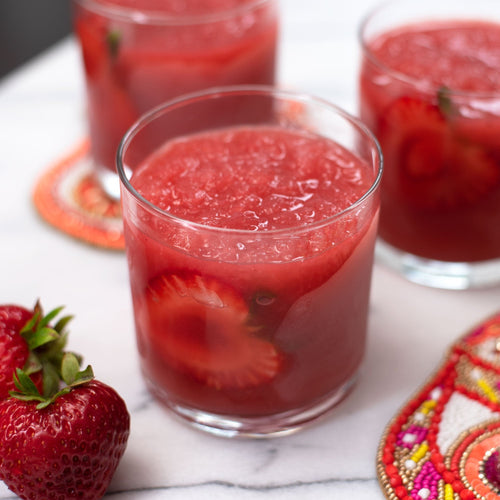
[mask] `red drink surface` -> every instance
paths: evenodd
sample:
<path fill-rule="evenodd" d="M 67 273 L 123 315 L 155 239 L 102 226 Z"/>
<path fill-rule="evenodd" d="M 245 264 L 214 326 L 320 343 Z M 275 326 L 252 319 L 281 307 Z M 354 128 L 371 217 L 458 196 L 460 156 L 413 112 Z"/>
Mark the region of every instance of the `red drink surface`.
<path fill-rule="evenodd" d="M 384 156 L 384 173 L 379 231 L 382 238 L 397 248 L 422 257 L 444 261 L 465 262 L 483 261 L 500 257 L 500 130 L 500 24 L 476 21 L 445 21 L 403 26 L 370 40 L 363 61 L 360 84 L 360 116 L 379 139 Z"/>
<path fill-rule="evenodd" d="M 224 415 L 261 416 L 311 407 L 328 398 L 353 377 L 363 357 L 374 241 L 376 232 L 377 204 L 372 197 L 357 210 L 326 224 L 327 219 L 352 205 L 368 191 L 375 178 L 372 166 L 330 140 L 282 128 L 232 128 L 183 138 L 167 143 L 135 170 L 130 183 L 147 199 L 174 215 L 206 226 L 188 229 L 170 216 L 157 219 L 135 210 L 129 195 L 124 196 L 124 218 L 139 351 L 145 376 L 169 403 Z"/>
<path fill-rule="evenodd" d="M 373 184 L 373 176 L 359 158 L 326 138 L 274 128 L 256 128 L 235 128 L 188 137 L 169 142 L 140 168 L 135 171 L 132 182 L 137 191 L 159 208 L 181 218 L 209 226 L 246 230 L 270 230 L 310 224 L 334 216 L 358 200 Z"/>
<path fill-rule="evenodd" d="M 277 15 L 275 3 L 271 1 L 260 7 L 246 11 L 241 8 L 253 1 L 223 0 L 192 0 L 185 2 L 170 0 L 97 0 L 97 4 L 107 7 L 127 8 L 149 15 L 171 15 L 179 24 L 137 22 L 87 9 L 77 4 L 75 11 L 75 31 L 80 41 L 86 77 L 89 124 L 93 157 L 97 164 L 114 171 L 116 149 L 125 132 L 144 112 L 161 103 L 182 94 L 214 86 L 241 84 L 274 84 L 277 28 Z M 211 15 L 210 21 L 202 22 L 202 15 Z M 228 10 L 234 13 L 230 16 L 221 14 Z"/>

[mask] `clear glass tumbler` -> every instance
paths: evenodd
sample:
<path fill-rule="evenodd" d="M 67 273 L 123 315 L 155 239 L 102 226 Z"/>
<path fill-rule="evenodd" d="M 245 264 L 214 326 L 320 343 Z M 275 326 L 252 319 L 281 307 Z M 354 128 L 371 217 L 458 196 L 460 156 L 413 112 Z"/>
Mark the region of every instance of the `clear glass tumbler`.
<path fill-rule="evenodd" d="M 329 103 L 311 97 L 258 86 L 216 89 L 175 99 L 145 114 L 126 134 L 118 150 L 117 166 L 122 186 L 122 208 L 139 355 L 143 374 L 152 392 L 173 411 L 198 427 L 223 436 L 267 436 L 291 432 L 316 419 L 343 398 L 352 386 L 364 354 L 370 286 L 378 216 L 382 161 L 377 141 L 361 122 Z"/>
<path fill-rule="evenodd" d="M 500 3 L 494 0 L 420 0 L 400 0 L 384 3 L 367 16 L 361 27 L 362 61 L 360 75 L 360 116 L 379 140 L 384 156 L 385 169 L 381 195 L 380 243 L 376 252 L 382 261 L 417 283 L 449 289 L 461 289 L 499 284 L 500 278 Z"/>
<path fill-rule="evenodd" d="M 95 163 L 97 178 L 107 194 L 114 198 L 119 198 L 119 182 L 116 174 L 115 161 L 116 150 L 122 136 L 138 117 L 153 107 L 176 96 L 214 86 L 242 84 L 273 84 L 275 79 L 278 21 L 277 0 L 208 0 L 198 3 L 169 0 L 73 0 L 74 12 L 74 29 L 80 44 L 85 73 L 91 154 Z"/>

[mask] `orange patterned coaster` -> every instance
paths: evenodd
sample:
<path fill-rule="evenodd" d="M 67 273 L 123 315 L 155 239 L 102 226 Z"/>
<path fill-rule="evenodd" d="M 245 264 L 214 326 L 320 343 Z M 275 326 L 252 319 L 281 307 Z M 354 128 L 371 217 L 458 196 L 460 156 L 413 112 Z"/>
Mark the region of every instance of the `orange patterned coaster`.
<path fill-rule="evenodd" d="M 500 499 L 500 312 L 472 330 L 453 345 L 441 366 L 424 386 L 399 412 L 388 425 L 381 441 L 377 458 L 377 470 L 380 484 L 387 498 L 391 500 L 496 500 Z"/>
<path fill-rule="evenodd" d="M 58 229 L 76 238 L 100 247 L 120 250 L 124 249 L 124 242 L 120 202 L 109 198 L 95 181 L 92 175 L 92 166 L 89 154 L 89 143 L 87 139 L 45 172 L 38 181 L 35 187 L 33 198 L 35 206 L 43 218 Z"/>

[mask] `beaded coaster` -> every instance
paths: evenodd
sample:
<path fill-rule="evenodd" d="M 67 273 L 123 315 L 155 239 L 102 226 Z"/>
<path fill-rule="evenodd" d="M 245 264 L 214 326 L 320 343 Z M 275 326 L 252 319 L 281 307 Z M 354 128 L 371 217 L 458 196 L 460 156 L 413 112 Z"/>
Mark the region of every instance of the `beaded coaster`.
<path fill-rule="evenodd" d="M 87 243 L 104 248 L 123 250 L 124 242 L 120 203 L 108 197 L 93 178 L 92 171 L 92 163 L 89 153 L 89 140 L 85 140 L 46 171 L 36 183 L 33 195 L 34 204 L 41 216 L 52 225 L 63 232 Z"/>
<path fill-rule="evenodd" d="M 453 345 L 441 366 L 420 390 L 389 423 L 381 440 L 377 457 L 377 471 L 380 484 L 387 498 L 391 500 L 489 500 L 500 499 L 500 313 L 473 329 Z"/>

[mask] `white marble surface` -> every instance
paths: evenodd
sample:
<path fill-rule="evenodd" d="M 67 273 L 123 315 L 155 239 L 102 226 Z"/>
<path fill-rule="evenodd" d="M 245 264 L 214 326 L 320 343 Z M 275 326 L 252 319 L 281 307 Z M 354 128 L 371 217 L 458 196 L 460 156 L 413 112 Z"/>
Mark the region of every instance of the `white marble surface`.
<path fill-rule="evenodd" d="M 375 474 L 375 456 L 380 436 L 388 420 L 440 362 L 447 346 L 467 328 L 500 309 L 500 288 L 461 292 L 429 289 L 409 283 L 376 264 L 373 279 L 368 348 L 360 379 L 355 391 L 322 422 L 293 436 L 264 441 L 226 440 L 205 435 L 180 423 L 148 396 L 138 370 L 125 258 L 122 253 L 98 250 L 67 237 L 41 221 L 30 202 L 35 178 L 86 135 L 82 74 L 74 40 L 70 38 L 0 82 L 0 303 L 19 303 L 30 307 L 39 296 L 48 309 L 64 303 L 67 311 L 75 314 L 70 341 L 71 348 L 85 354 L 100 379 L 115 387 L 126 401 L 132 418 L 129 446 L 106 496 L 121 500 L 258 499 L 275 500 L 304 499 L 383 499 Z M 356 73 L 358 66 L 357 25 L 374 0 L 352 0 L 340 3 L 329 0 L 282 0 L 283 24 L 279 79 L 282 85 L 322 96 L 353 112 L 356 108 Z M 0 500 L 14 496 L 0 484 Z"/>

